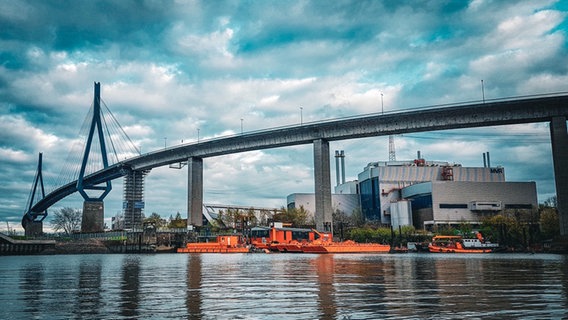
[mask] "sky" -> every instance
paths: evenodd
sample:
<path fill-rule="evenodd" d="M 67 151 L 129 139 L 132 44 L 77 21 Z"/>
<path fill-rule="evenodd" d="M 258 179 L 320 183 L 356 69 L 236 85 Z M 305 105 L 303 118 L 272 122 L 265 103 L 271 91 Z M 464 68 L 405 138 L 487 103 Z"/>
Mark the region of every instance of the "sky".
<path fill-rule="evenodd" d="M 278 126 L 442 104 L 493 99 L 568 91 L 568 1 L 511 1 L 483 0 L 461 1 L 343 1 L 184 1 L 85 1 L 26 1 L 4 0 L 0 2 L 0 214 L 0 230 L 19 229 L 36 172 L 39 151 L 43 153 L 43 175 L 47 191 L 52 191 L 92 105 L 94 82 L 101 82 L 101 98 L 136 146 L 144 153 L 178 144 Z M 492 166 L 504 166 L 507 181 L 536 181 L 540 203 L 555 194 L 549 131 L 547 123 L 394 135 L 397 160 L 414 160 L 419 149 L 426 160 L 448 161 L 476 167 L 483 166 L 483 152 L 490 152 Z M 308 145 L 205 158 L 204 163 L 204 203 L 280 208 L 286 205 L 287 194 L 313 192 L 313 147 Z M 178 213 L 187 216 L 187 169 L 155 168 L 147 176 L 145 189 L 146 215 L 156 212 L 165 218 Z M 345 150 L 346 180 L 354 180 L 369 162 L 388 160 L 389 151 L 388 136 L 331 142 L 329 150 Z M 105 198 L 105 221 L 122 211 L 122 179 L 113 180 L 113 191 Z M 66 206 L 82 210 L 82 199 L 77 193 L 52 206 L 50 213 Z M 335 184 L 335 162 L 332 157 L 331 180 Z"/>

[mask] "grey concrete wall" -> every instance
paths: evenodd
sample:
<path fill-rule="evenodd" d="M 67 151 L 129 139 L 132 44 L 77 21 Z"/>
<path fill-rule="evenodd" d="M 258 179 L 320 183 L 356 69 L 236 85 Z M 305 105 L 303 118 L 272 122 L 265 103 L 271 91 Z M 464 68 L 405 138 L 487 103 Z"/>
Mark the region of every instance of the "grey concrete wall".
<path fill-rule="evenodd" d="M 551 139 L 553 158 L 557 200 L 560 222 L 560 232 L 563 237 L 568 238 L 568 135 L 566 121 L 566 117 L 554 117 L 550 123 Z"/>
<path fill-rule="evenodd" d="M 41 221 L 28 221 L 25 230 L 25 236 L 28 237 L 34 237 L 41 236 L 43 233 L 43 222 Z"/>
<path fill-rule="evenodd" d="M 188 225 L 201 226 L 203 225 L 203 217 L 202 219 L 203 209 L 203 158 L 192 157 L 188 159 L 188 208 Z"/>
<path fill-rule="evenodd" d="M 104 201 L 84 201 L 81 225 L 81 232 L 100 232 L 104 231 Z"/>
<path fill-rule="evenodd" d="M 536 184 L 533 182 L 445 182 L 432 182 L 433 215 L 433 219 L 437 221 L 453 221 L 458 223 L 462 220 L 469 221 L 480 221 L 481 214 L 467 209 L 456 208 L 446 209 L 440 208 L 440 203 L 453 204 L 467 204 L 473 201 L 501 201 L 504 207 L 508 204 L 524 204 L 531 205 L 536 209 L 538 205 L 537 199 Z M 495 214 L 500 213 L 496 210 Z"/>
<path fill-rule="evenodd" d="M 313 142 L 314 148 L 314 166 L 315 188 L 315 216 L 316 228 L 321 231 L 332 231 L 332 211 L 331 190 L 330 161 L 329 142 L 322 139 L 318 139 Z"/>

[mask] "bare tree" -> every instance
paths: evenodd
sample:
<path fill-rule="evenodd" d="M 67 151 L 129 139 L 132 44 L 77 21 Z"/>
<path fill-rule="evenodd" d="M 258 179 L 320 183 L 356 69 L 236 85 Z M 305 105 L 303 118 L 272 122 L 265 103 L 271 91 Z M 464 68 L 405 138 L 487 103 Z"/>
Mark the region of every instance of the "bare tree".
<path fill-rule="evenodd" d="M 71 234 L 73 231 L 78 230 L 80 225 L 81 225 L 82 213 L 80 210 L 72 209 L 74 208 L 65 207 L 53 213 L 52 224 L 55 231 L 63 230 L 67 235 Z"/>

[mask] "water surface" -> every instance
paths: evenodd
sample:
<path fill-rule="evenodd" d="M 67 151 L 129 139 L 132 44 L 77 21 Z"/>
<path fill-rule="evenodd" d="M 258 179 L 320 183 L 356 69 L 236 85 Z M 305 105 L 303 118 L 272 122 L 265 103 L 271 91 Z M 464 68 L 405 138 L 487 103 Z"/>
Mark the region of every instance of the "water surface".
<path fill-rule="evenodd" d="M 116 255 L 0 256 L 0 319 L 7 319 L 278 319 L 520 319 L 568 319 L 568 257 L 560 255 L 532 254 L 445 255 L 441 254 L 351 254 L 329 255 L 305 254 L 184 254 Z"/>

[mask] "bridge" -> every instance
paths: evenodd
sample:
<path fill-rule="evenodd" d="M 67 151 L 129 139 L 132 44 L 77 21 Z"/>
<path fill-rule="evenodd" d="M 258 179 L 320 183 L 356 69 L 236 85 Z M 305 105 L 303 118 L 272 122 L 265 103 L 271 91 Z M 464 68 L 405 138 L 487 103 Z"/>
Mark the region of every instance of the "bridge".
<path fill-rule="evenodd" d="M 560 215 L 560 228 L 562 236 L 568 236 L 568 168 L 565 164 L 568 158 L 568 136 L 566 122 L 568 115 L 568 93 L 521 97 L 499 100 L 486 100 L 482 102 L 438 106 L 306 123 L 238 134 L 180 145 L 152 152 L 115 163 L 84 177 L 81 185 L 93 187 L 123 176 L 134 171 L 141 171 L 182 162 L 188 164 L 188 223 L 197 226 L 202 226 L 203 190 L 203 162 L 205 158 L 248 151 L 308 144 L 313 144 L 315 189 L 315 215 L 316 227 L 321 230 L 331 231 L 332 213 L 329 141 L 334 141 L 395 134 L 528 123 L 545 122 L 550 123 L 550 129 L 558 208 Z M 79 179 L 58 188 L 30 206 L 22 221 L 24 228 L 30 223 L 38 220 L 51 205 L 78 190 Z M 98 189 L 106 190 L 104 186 Z"/>

